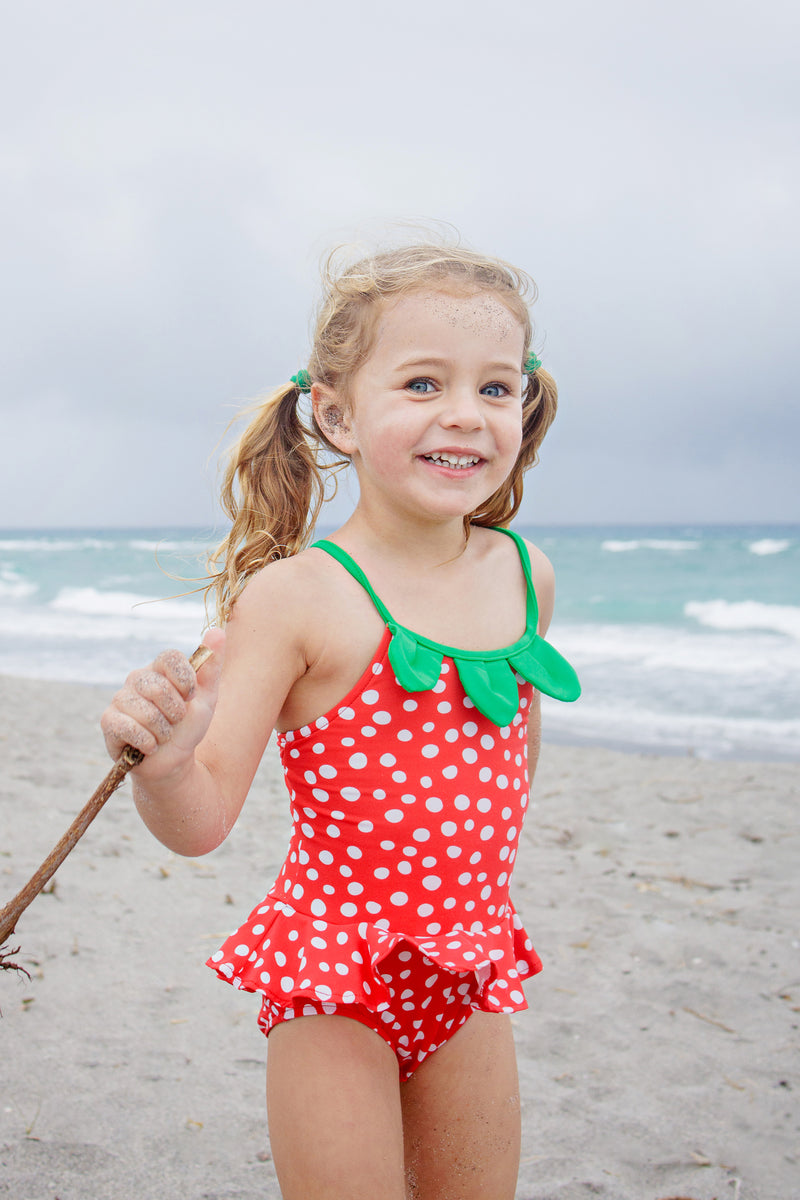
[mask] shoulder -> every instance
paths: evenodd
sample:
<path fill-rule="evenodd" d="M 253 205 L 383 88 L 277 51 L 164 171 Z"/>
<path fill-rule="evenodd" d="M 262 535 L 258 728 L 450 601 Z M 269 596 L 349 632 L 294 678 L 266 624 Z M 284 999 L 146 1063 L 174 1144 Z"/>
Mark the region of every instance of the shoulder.
<path fill-rule="evenodd" d="M 553 567 L 549 559 L 543 551 L 527 539 L 523 539 L 528 550 L 531 563 L 531 574 L 539 610 L 539 633 L 543 636 L 546 632 L 552 619 L 555 597 L 555 575 Z"/>
<path fill-rule="evenodd" d="M 299 637 L 308 629 L 324 606 L 325 591 L 331 585 L 323 554 L 307 550 L 297 555 L 270 563 L 259 570 L 250 578 L 234 604 L 230 624 L 240 630 L 247 629 L 257 632 L 268 631 L 271 636 Z"/>

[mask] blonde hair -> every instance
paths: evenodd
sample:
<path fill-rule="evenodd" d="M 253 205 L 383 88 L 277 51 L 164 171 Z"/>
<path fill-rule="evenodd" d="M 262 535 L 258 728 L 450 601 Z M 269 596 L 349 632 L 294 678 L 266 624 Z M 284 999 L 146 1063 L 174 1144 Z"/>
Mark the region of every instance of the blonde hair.
<path fill-rule="evenodd" d="M 218 620 L 224 624 L 248 579 L 269 562 L 296 554 L 307 546 L 330 482 L 348 461 L 326 438 L 312 414 L 307 421 L 299 410 L 300 388 L 293 382 L 279 387 L 251 411 L 253 419 L 229 453 L 222 488 L 222 505 L 232 521 L 230 532 L 208 561 L 212 577 L 207 592 L 215 596 Z M 317 316 L 308 370 L 311 382 L 325 384 L 347 396 L 352 378 L 371 352 L 383 302 L 424 287 L 496 294 L 524 329 L 523 369 L 531 346 L 532 326 L 528 305 L 537 295 L 531 277 L 507 263 L 461 247 L 426 243 L 379 252 L 352 263 L 342 262 L 342 251 L 333 251 L 323 269 L 323 296 Z M 524 472 L 537 461 L 538 449 L 557 411 L 557 388 L 551 375 L 540 367 L 529 375 L 523 396 L 521 448 L 513 470 L 500 488 L 477 510 L 464 518 L 467 536 L 471 525 L 508 525 L 521 507 Z"/>

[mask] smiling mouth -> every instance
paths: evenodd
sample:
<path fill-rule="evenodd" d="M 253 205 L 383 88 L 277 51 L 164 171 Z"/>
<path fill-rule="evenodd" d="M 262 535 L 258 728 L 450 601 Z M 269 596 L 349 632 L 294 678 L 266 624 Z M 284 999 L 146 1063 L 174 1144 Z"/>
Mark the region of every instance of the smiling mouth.
<path fill-rule="evenodd" d="M 467 469 L 476 465 L 483 460 L 475 454 L 461 455 L 443 452 L 433 452 L 422 456 L 427 461 L 453 469 Z"/>

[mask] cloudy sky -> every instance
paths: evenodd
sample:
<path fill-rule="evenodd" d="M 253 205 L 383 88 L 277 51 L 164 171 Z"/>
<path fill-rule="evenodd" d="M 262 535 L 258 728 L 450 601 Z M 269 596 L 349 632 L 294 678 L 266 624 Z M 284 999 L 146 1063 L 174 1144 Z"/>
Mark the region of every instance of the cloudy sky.
<path fill-rule="evenodd" d="M 798 372 L 798 6 L 795 0 L 605 0 L 407 0 L 391 5 L 355 0 L 279 4 L 271 0 L 69 0 L 0 0 L 0 304 L 0 526 L 214 524 L 215 450 L 237 406 L 284 380 L 305 362 L 320 256 L 337 241 L 391 239 L 399 221 L 450 222 L 467 243 L 525 266 L 538 282 L 537 346 L 560 383 L 561 410 L 526 489 L 526 522 L 797 521 Z"/>

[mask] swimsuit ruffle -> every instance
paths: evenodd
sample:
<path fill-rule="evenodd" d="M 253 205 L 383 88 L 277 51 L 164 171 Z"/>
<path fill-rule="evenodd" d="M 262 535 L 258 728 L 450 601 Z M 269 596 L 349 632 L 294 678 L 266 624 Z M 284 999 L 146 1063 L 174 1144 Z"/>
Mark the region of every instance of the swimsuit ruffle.
<path fill-rule="evenodd" d="M 392 929 L 366 920 L 337 924 L 317 919 L 270 894 L 207 962 L 219 977 L 238 989 L 259 993 L 286 1007 L 303 997 L 334 1003 L 361 1004 L 378 1013 L 389 1006 L 390 991 L 380 972 L 381 962 L 401 943 L 408 943 L 440 968 L 455 974 L 473 972 L 477 985 L 476 1000 L 481 1009 L 490 1012 L 515 1012 L 528 1007 L 520 983 L 541 970 L 542 964 L 511 904 L 505 917 L 489 928 L 467 929 L 456 928 L 434 935 Z"/>

